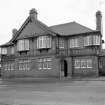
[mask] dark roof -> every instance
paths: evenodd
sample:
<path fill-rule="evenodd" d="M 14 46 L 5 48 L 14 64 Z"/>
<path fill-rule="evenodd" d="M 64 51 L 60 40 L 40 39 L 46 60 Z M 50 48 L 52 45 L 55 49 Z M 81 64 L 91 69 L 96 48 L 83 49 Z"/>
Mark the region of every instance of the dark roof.
<path fill-rule="evenodd" d="M 13 41 L 19 39 L 30 37 L 35 37 L 36 36 L 45 34 L 56 35 L 55 32 L 54 32 L 46 25 L 40 21 L 36 19 L 33 20 L 35 21 L 32 21 L 30 15 L 25 21 L 20 28 L 16 33 L 12 39 L 8 42 L 0 46 L 3 46 L 1 47 L 6 46 L 13 45 Z"/>
<path fill-rule="evenodd" d="M 56 34 L 61 35 L 67 36 L 68 35 L 74 35 L 83 34 L 85 35 L 87 33 L 96 32 L 96 30 L 93 30 L 84 26 L 79 24 L 80 23 L 72 22 L 63 24 L 51 26 L 49 27 L 40 21 L 35 19 L 34 21 L 31 21 L 30 15 L 25 21 L 18 31 L 16 33 L 14 36 L 8 43 L 1 45 L 2 47 L 5 46 L 13 45 L 13 41 L 24 38 L 30 37 L 34 37 L 36 36 L 45 34 L 56 35 Z"/>
<path fill-rule="evenodd" d="M 94 30 L 93 30 L 84 26 L 79 24 L 80 23 L 73 22 L 69 22 L 71 23 L 67 23 L 58 25 L 50 26 L 50 30 L 51 29 L 55 32 L 61 35 L 72 35 L 84 33 L 91 32 L 96 31 Z"/>

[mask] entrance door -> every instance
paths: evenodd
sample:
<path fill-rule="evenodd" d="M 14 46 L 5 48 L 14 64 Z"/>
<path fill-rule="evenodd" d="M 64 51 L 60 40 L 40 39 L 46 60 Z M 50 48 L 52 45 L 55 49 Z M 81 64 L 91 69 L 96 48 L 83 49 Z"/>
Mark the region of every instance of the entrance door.
<path fill-rule="evenodd" d="M 68 73 L 67 66 L 67 61 L 66 60 L 62 60 L 61 63 L 61 71 L 63 76 L 66 77 L 67 77 Z"/>
<path fill-rule="evenodd" d="M 99 75 L 101 76 L 105 76 L 105 57 L 103 56 L 104 57 L 100 57 L 99 60 Z"/>
<path fill-rule="evenodd" d="M 67 73 L 68 75 L 67 70 L 67 62 L 68 61 L 64 60 L 64 77 L 67 77 Z"/>

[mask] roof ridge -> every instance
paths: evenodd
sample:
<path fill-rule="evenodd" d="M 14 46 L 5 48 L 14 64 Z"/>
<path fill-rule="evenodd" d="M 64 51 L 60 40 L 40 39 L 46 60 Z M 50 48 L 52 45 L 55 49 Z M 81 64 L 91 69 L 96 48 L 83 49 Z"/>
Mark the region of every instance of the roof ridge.
<path fill-rule="evenodd" d="M 64 23 L 53 25 L 48 27 L 50 28 L 51 27 L 63 25 L 75 23 L 77 22 L 73 21 L 72 22 Z"/>
<path fill-rule="evenodd" d="M 85 26 L 79 23 L 75 22 L 77 24 L 85 28 L 88 28 L 89 30 L 96 31 L 92 29 L 87 27 L 88 26 Z"/>

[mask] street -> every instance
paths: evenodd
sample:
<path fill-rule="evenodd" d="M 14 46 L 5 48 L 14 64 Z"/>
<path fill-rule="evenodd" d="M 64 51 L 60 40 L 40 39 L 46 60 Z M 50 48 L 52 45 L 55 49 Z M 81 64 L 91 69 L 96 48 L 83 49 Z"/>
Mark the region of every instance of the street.
<path fill-rule="evenodd" d="M 28 82 L 25 81 L 21 82 L 5 82 L 1 80 L 0 85 L 0 105 L 37 105 L 105 105 L 105 81 L 52 81 L 40 80 Z"/>

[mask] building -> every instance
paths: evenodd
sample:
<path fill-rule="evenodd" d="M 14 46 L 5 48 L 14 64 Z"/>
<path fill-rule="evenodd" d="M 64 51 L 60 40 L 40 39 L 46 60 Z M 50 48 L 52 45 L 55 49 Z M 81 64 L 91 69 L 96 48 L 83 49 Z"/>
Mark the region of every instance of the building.
<path fill-rule="evenodd" d="M 49 27 L 40 21 L 39 21 L 37 17 L 38 15 L 37 11 L 35 9 L 31 9 L 28 17 L 22 25 L 19 30 L 13 29 L 13 36 L 11 40 L 7 43 L 3 45 L 1 45 L 1 60 L 2 68 L 1 73 L 2 77 L 6 78 L 7 77 L 45 77 L 50 78 L 69 77 L 84 76 L 82 77 L 90 76 L 94 76 L 96 77 L 100 75 L 99 70 L 99 56 L 102 49 L 102 41 L 101 26 L 101 22 L 102 16 L 100 11 L 96 11 L 96 30 L 93 30 L 80 24 L 76 22 L 72 22 L 64 24 L 57 25 Z"/>

